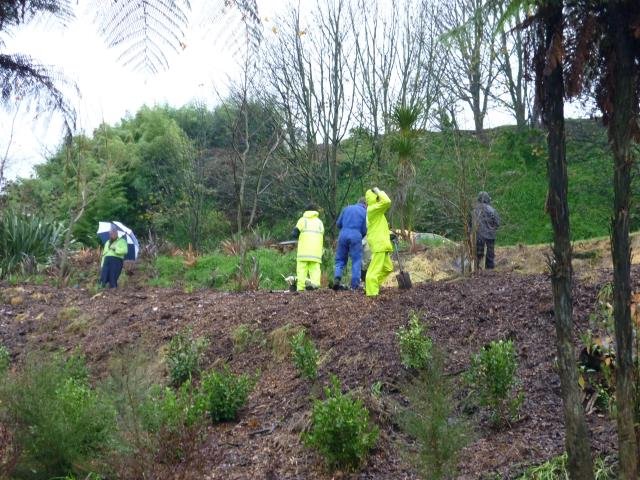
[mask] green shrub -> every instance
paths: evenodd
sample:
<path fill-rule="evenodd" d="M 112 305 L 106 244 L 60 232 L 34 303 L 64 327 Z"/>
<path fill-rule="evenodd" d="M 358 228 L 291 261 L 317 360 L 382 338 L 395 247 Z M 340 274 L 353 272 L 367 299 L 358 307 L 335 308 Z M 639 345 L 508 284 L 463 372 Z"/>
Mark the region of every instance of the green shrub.
<path fill-rule="evenodd" d="M 260 281 L 262 276 L 259 262 L 255 256 L 249 256 L 243 251 L 238 257 L 238 262 L 234 279 L 235 284 L 233 290 L 237 292 L 256 291 L 260 289 Z"/>
<path fill-rule="evenodd" d="M 110 375 L 104 383 L 103 389 L 117 409 L 118 415 L 118 436 L 108 460 L 110 468 L 109 478 L 169 478 L 169 472 L 176 463 L 185 460 L 188 454 L 195 451 L 206 423 L 203 404 L 197 390 L 188 379 L 177 390 L 157 384 L 162 380 L 162 372 L 157 370 L 156 359 L 138 350 L 127 350 L 114 356 L 110 362 Z"/>
<path fill-rule="evenodd" d="M 315 380 L 317 376 L 318 352 L 313 343 L 304 330 L 303 329 L 291 338 L 290 343 L 292 351 L 293 360 L 296 367 L 302 375 L 310 380 Z"/>
<path fill-rule="evenodd" d="M 188 453 L 193 451 L 202 431 L 205 422 L 206 400 L 198 389 L 194 388 L 190 380 L 186 380 L 177 391 L 169 387 L 153 385 L 140 405 L 138 411 L 140 424 L 148 436 L 147 448 L 156 460 L 163 462 L 172 463 L 183 461 Z"/>
<path fill-rule="evenodd" d="M 91 463 L 107 450 L 116 427 L 115 409 L 89 385 L 84 368 L 79 367 L 79 360 L 65 361 L 59 357 L 47 358 L 30 357 L 22 371 L 12 373 L 6 377 L 0 389 L 1 421 L 15 433 L 15 437 L 22 454 L 13 478 L 47 479 L 72 474 L 86 474 Z"/>
<path fill-rule="evenodd" d="M 361 465 L 370 450 L 375 446 L 379 434 L 378 429 L 369 423 L 369 413 L 360 400 L 352 398 L 349 393 L 343 395 L 339 381 L 334 375 L 331 380 L 331 386 L 325 389 L 326 400 L 316 400 L 313 407 L 310 431 L 303 434 L 303 440 L 306 445 L 317 450 L 325 460 L 330 468 L 338 468 L 355 469 Z"/>
<path fill-rule="evenodd" d="M 251 345 L 264 345 L 266 341 L 264 334 L 260 329 L 254 329 L 249 325 L 245 324 L 241 324 L 233 330 L 231 336 L 233 344 L 233 348 L 236 353 L 244 351 Z"/>
<path fill-rule="evenodd" d="M 453 397 L 450 384 L 444 374 L 443 363 L 440 354 L 434 354 L 430 367 L 423 371 L 404 388 L 403 392 L 409 403 L 399 414 L 399 423 L 403 430 L 415 440 L 409 453 L 409 457 L 423 477 L 435 480 L 454 477 L 459 454 L 467 442 L 466 425 L 455 417 Z"/>
<path fill-rule="evenodd" d="M 0 345 L 0 375 L 1 375 L 5 374 L 8 370 L 11 362 L 10 352 L 8 350 L 4 345 Z"/>
<path fill-rule="evenodd" d="M 177 285 L 188 286 L 195 288 L 213 288 L 230 291 L 238 289 L 240 279 L 244 281 L 250 280 L 254 285 L 257 280 L 260 289 L 279 289 L 283 288 L 282 275 L 287 276 L 295 272 L 295 251 L 282 254 L 275 250 L 267 248 L 261 248 L 251 251 L 249 258 L 245 258 L 244 269 L 241 255 L 227 255 L 220 253 L 213 253 L 197 257 L 196 262 L 187 268 L 182 257 L 176 257 L 158 256 L 154 264 L 156 276 L 150 280 L 150 285 L 165 287 Z"/>
<path fill-rule="evenodd" d="M 466 379 L 472 390 L 477 397 L 480 405 L 489 408 L 493 423 L 499 426 L 506 424 L 516 418 L 525 396 L 519 391 L 519 382 L 516 376 L 517 366 L 517 360 L 515 348 L 513 342 L 500 340 L 492 342 L 472 358 L 470 370 L 466 373 Z"/>
<path fill-rule="evenodd" d="M 301 328 L 290 324 L 286 324 L 273 330 L 268 335 L 268 342 L 273 352 L 274 359 L 279 362 L 281 362 L 289 358 L 292 350 L 291 343 L 291 339 L 295 334 L 301 330 Z"/>
<path fill-rule="evenodd" d="M 152 386 L 140 407 L 140 414 L 143 427 L 146 431 L 155 433 L 165 430 L 171 432 L 178 432 L 187 427 L 191 427 L 197 424 L 203 419 L 205 411 L 205 404 L 203 396 L 193 386 L 190 380 L 186 380 L 177 391 L 170 388 L 157 385 Z"/>
<path fill-rule="evenodd" d="M 58 248 L 62 246 L 65 230 L 62 225 L 46 221 L 41 218 L 16 212 L 17 211 L 9 210 L 0 215 L 0 279 L 15 271 L 21 269 L 26 271 L 31 270 L 39 264 L 49 264 Z"/>
<path fill-rule="evenodd" d="M 517 477 L 517 480 L 569 480 L 569 474 L 567 468 L 568 458 L 566 452 L 539 465 L 528 468 L 521 476 Z M 594 476 L 595 480 L 612 480 L 617 478 L 612 467 L 606 460 L 601 457 L 597 457 L 594 462 Z"/>
<path fill-rule="evenodd" d="M 166 360 L 168 365 L 171 382 L 174 386 L 179 386 L 186 381 L 199 373 L 201 368 L 202 356 L 208 345 L 208 341 L 202 337 L 195 339 L 193 338 L 190 329 L 177 334 L 170 342 Z"/>
<path fill-rule="evenodd" d="M 424 326 L 421 324 L 417 313 L 411 312 L 410 314 L 408 327 L 401 327 L 397 333 L 400 347 L 401 361 L 402 365 L 407 368 L 422 369 L 427 367 L 431 359 L 432 344 L 432 340 L 424 334 Z"/>
<path fill-rule="evenodd" d="M 212 371 L 206 374 L 202 380 L 201 393 L 204 399 L 206 409 L 211 419 L 215 423 L 236 420 L 238 412 L 244 405 L 253 387 L 254 381 L 250 376 L 245 374 L 239 375 L 235 375 L 226 367 L 221 371 Z"/>

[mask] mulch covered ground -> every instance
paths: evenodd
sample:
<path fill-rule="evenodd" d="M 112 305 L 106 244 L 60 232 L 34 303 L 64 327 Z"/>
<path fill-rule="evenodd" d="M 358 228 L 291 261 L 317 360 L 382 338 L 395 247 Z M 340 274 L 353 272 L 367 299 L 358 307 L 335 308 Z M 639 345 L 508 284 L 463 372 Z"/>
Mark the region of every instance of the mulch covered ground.
<path fill-rule="evenodd" d="M 401 366 L 395 332 L 406 323 L 410 310 L 420 311 L 436 344 L 446 353 L 448 374 L 455 380 L 468 365 L 470 356 L 490 341 L 508 337 L 516 342 L 525 396 L 522 419 L 509 429 L 497 432 L 490 428 L 480 413 L 473 414 L 473 440 L 461 456 L 458 479 L 477 479 L 496 472 L 510 479 L 526 465 L 539 463 L 563 451 L 563 429 L 559 379 L 554 368 L 555 353 L 553 315 L 549 280 L 543 276 L 485 272 L 467 280 L 421 284 L 409 291 L 386 289 L 378 299 L 369 299 L 358 293 L 324 290 L 299 294 L 279 292 L 231 293 L 204 291 L 189 293 L 171 289 L 131 288 L 93 296 L 85 290 L 27 286 L 18 291 L 4 287 L 4 303 L 0 304 L 0 339 L 18 359 L 26 352 L 35 349 L 82 349 L 96 375 L 105 375 L 109 359 L 130 346 L 156 354 L 180 330 L 190 325 L 195 335 L 205 335 L 211 341 L 206 360 L 210 364 L 227 362 L 235 372 L 260 372 L 259 380 L 238 423 L 211 426 L 193 461 L 179 467 L 175 478 L 240 479 L 332 479 L 319 458 L 300 443 L 300 431 L 307 425 L 312 399 L 321 394 L 321 386 L 327 384 L 331 373 L 337 375 L 345 387 L 358 391 L 372 411 L 372 419 L 382 428 L 379 443 L 364 468 L 352 478 L 371 479 L 411 479 L 419 477 L 405 459 L 398 444 L 403 438 L 394 423 L 394 404 L 402 400 L 397 387 L 410 376 Z M 258 343 L 236 354 L 230 334 L 241 323 L 263 331 L 266 338 L 275 330 L 288 324 L 307 328 L 322 354 L 317 386 L 299 377 L 290 360 L 279 360 L 268 345 Z M 616 443 L 615 428 L 610 420 L 592 413 L 589 417 L 593 448 L 603 454 L 613 453 Z M 575 315 L 579 332 L 585 329 L 598 290 L 597 285 L 577 285 L 575 292 Z M 382 382 L 382 400 L 369 395 L 373 383 Z"/>

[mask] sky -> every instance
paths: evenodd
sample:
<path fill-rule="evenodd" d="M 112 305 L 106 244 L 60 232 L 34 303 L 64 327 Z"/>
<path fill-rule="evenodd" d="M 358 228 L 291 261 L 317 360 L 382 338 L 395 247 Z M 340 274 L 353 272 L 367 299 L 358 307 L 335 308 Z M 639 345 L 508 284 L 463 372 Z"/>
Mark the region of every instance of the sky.
<path fill-rule="evenodd" d="M 227 28 L 239 19 L 233 12 L 220 13 L 223 0 L 191 0 L 192 16 L 184 42 L 185 48 L 178 54 L 169 54 L 170 69 L 156 74 L 137 72 L 117 59 L 119 52 L 115 49 L 108 49 L 98 34 L 93 12 L 87 0 L 78 0 L 75 19 L 65 26 L 49 21 L 41 21 L 16 30 L 6 41 L 5 51 L 26 53 L 43 64 L 51 65 L 77 84 L 81 96 L 70 94 L 78 114 L 77 127 L 79 132 L 91 133 L 102 121 L 113 124 L 129 113 L 133 114 L 143 105 L 167 104 L 178 107 L 195 100 L 204 101 L 211 106 L 216 103 L 237 71 L 237 62 L 233 57 L 234 46 L 238 45 L 237 36 L 238 29 Z M 0 158 L 8 151 L 7 178 L 31 176 L 34 165 L 42 162 L 56 150 L 61 140 L 61 122 L 55 116 L 36 118 L 24 103 L 17 106 L 17 111 L 0 111 Z M 272 19 L 284 10 L 287 4 L 286 0 L 257 0 L 261 18 L 266 32 L 270 31 Z M 490 128 L 514 122 L 505 112 L 491 110 L 484 126 Z M 471 115 L 463 115 L 463 128 L 472 128 Z M 217 18 L 212 18 L 212 10 Z"/>
<path fill-rule="evenodd" d="M 42 64 L 50 65 L 78 85 L 80 97 L 70 91 L 70 96 L 78 114 L 77 131 L 89 133 L 102 122 L 115 123 L 129 113 L 134 113 L 143 105 L 167 104 L 178 107 L 195 100 L 203 100 L 212 105 L 223 94 L 238 65 L 232 57 L 237 33 L 226 27 L 238 21 L 234 11 L 221 14 L 212 21 L 211 10 L 222 6 L 223 0 L 211 1 L 205 6 L 206 0 L 192 0 L 192 16 L 184 43 L 186 47 L 178 54 L 168 53 L 170 69 L 156 74 L 135 71 L 118 60 L 119 52 L 114 49 L 108 49 L 99 35 L 87 0 L 79 0 L 75 19 L 64 27 L 53 21 L 42 21 L 22 27 L 7 38 L 5 51 L 26 53 Z M 18 111 L 0 111 L 0 157 L 9 151 L 7 177 L 30 176 L 34 164 L 41 162 L 57 148 L 61 140 L 62 123 L 55 115 L 35 118 L 33 111 L 27 111 L 27 104 L 17 106 Z M 257 0 L 262 21 L 267 25 L 283 3 L 279 0 Z M 202 15 L 205 7 L 209 15 Z"/>

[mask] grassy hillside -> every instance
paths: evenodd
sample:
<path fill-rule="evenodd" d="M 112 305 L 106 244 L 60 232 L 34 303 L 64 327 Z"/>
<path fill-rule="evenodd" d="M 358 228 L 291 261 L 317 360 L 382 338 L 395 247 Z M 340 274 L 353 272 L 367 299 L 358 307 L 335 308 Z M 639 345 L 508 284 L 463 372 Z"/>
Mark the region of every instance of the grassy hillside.
<path fill-rule="evenodd" d="M 478 139 L 473 133 L 427 133 L 424 144 L 424 156 L 418 162 L 417 201 L 422 204 L 417 217 L 416 226 L 418 230 L 434 231 L 455 237 L 460 232 L 460 219 L 451 203 L 457 203 L 461 186 L 460 179 L 463 171 L 466 184 L 464 188 L 470 196 L 483 189 L 490 193 L 504 223 L 497 242 L 504 245 L 520 243 L 532 244 L 549 242 L 551 238 L 551 227 L 544 209 L 547 189 L 546 168 L 546 144 L 543 132 L 533 130 L 519 132 L 513 127 L 501 127 L 486 132 L 484 139 Z M 604 129 L 596 120 L 573 120 L 567 122 L 567 149 L 572 236 L 576 240 L 608 235 L 612 200 L 612 163 Z M 639 229 L 638 214 L 632 218 L 632 229 Z M 640 191 L 637 179 L 633 185 L 636 192 Z"/>

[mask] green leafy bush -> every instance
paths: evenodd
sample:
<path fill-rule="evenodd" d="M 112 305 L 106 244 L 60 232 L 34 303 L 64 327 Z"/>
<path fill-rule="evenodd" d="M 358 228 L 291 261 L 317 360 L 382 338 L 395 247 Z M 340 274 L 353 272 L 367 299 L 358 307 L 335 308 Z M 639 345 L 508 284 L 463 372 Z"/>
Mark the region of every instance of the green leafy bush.
<path fill-rule="evenodd" d="M 245 404 L 249 394 L 253 388 L 254 381 L 250 376 L 245 374 L 237 375 L 233 374 L 226 366 L 222 371 L 211 371 L 204 376 L 202 380 L 201 393 L 203 396 L 206 409 L 210 417 L 213 422 L 219 422 L 232 421 L 236 420 L 238 412 Z"/>
<path fill-rule="evenodd" d="M 10 353 L 7 348 L 3 345 L 0 345 L 0 375 L 2 375 L 7 372 L 9 368 L 11 360 Z"/>
<path fill-rule="evenodd" d="M 466 379 L 478 399 L 480 405 L 489 408 L 493 423 L 499 426 L 507 424 L 516 417 L 524 399 L 523 393 L 519 392 L 519 382 L 516 376 L 517 366 L 517 360 L 515 348 L 513 342 L 500 340 L 492 342 L 472 358 L 470 370 L 466 373 Z"/>
<path fill-rule="evenodd" d="M 343 395 L 339 381 L 334 375 L 331 380 L 331 386 L 325 389 L 326 400 L 316 400 L 313 407 L 310 432 L 303 433 L 303 440 L 306 445 L 317 450 L 325 460 L 330 468 L 338 468 L 355 469 L 361 465 L 368 453 L 377 443 L 379 430 L 369 422 L 369 413 L 360 400 L 352 398 L 349 393 Z"/>
<path fill-rule="evenodd" d="M 304 330 L 303 329 L 291 338 L 290 343 L 292 351 L 293 360 L 296 367 L 302 375 L 310 380 L 315 380 L 317 376 L 318 352 L 313 343 Z"/>
<path fill-rule="evenodd" d="M 156 460 L 168 463 L 180 462 L 185 459 L 186 455 L 194 450 L 199 439 L 205 422 L 206 400 L 199 390 L 193 387 L 190 380 L 186 380 L 177 391 L 171 388 L 153 385 L 140 405 L 139 410 L 140 424 L 148 436 L 148 449 Z"/>
<path fill-rule="evenodd" d="M 435 480 L 454 477 L 459 454 L 467 442 L 466 425 L 455 417 L 455 406 L 450 384 L 445 375 L 441 355 L 434 353 L 430 367 L 421 372 L 419 376 L 403 388 L 403 392 L 409 403 L 399 414 L 399 423 L 403 430 L 415 440 L 409 453 L 409 457 L 423 477 Z"/>
<path fill-rule="evenodd" d="M 424 334 L 424 327 L 420 322 L 417 312 L 411 312 L 410 314 L 408 327 L 401 327 L 397 333 L 400 347 L 401 361 L 402 365 L 407 368 L 422 369 L 427 367 L 431 359 L 432 346 L 432 340 Z"/>
<path fill-rule="evenodd" d="M 150 432 L 158 432 L 164 430 L 171 432 L 178 432 L 186 427 L 191 427 L 197 424 L 204 418 L 205 408 L 205 399 L 198 390 L 194 388 L 190 380 L 186 380 L 177 391 L 170 388 L 153 385 L 139 408 L 143 427 Z"/>
<path fill-rule="evenodd" d="M 22 454 L 13 477 L 20 478 L 48 479 L 71 474 L 86 474 L 91 463 L 107 451 L 116 427 L 115 409 L 89 385 L 85 368 L 79 368 L 79 360 L 66 361 L 57 356 L 52 358 L 30 357 L 22 371 L 9 373 L 0 387 L 0 420 L 14 432 Z"/>
<path fill-rule="evenodd" d="M 208 341 L 202 337 L 194 339 L 190 330 L 186 330 L 177 334 L 171 340 L 167 354 L 167 361 L 171 382 L 175 386 L 179 386 L 183 383 L 199 373 L 201 369 L 202 356 L 208 345 Z"/>
<path fill-rule="evenodd" d="M 24 214 L 11 210 L 7 210 L 0 217 L 0 279 L 19 269 L 26 270 L 31 270 L 39 264 L 49 264 L 58 248 L 60 248 L 63 242 L 65 231 L 64 227 L 60 224 L 46 221 L 38 217 Z"/>

